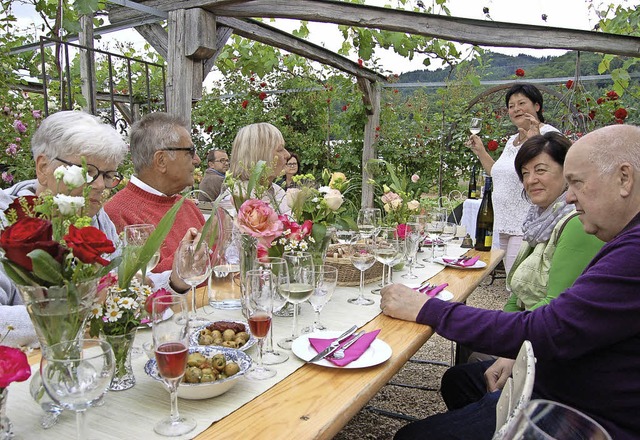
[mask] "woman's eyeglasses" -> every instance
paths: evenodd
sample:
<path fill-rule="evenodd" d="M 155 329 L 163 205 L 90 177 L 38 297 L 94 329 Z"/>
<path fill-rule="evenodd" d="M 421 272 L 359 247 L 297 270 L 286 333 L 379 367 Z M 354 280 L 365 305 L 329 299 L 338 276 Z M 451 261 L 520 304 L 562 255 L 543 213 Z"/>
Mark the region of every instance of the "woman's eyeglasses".
<path fill-rule="evenodd" d="M 88 185 L 96 181 L 100 175 L 102 175 L 104 184 L 106 188 L 110 189 L 115 187 L 123 180 L 123 176 L 119 172 L 115 171 L 104 171 L 100 170 L 95 166 L 91 164 L 86 165 L 88 180 Z M 82 168 L 82 166 L 57 157 L 53 160 L 56 160 L 68 166 L 76 166 Z"/>

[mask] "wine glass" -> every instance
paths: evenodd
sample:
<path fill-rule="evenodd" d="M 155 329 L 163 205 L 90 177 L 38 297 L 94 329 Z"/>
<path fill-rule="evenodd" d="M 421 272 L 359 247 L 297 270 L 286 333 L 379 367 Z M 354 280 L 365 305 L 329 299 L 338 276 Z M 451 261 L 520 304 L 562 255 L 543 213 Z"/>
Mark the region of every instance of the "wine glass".
<path fill-rule="evenodd" d="M 376 260 L 370 245 L 366 243 L 356 243 L 351 246 L 349 258 L 351 262 L 360 272 L 359 297 L 347 299 L 349 303 L 359 305 L 370 305 L 374 303 L 374 301 L 364 296 L 364 272 L 375 264 Z"/>
<path fill-rule="evenodd" d="M 408 222 L 406 225 L 405 250 L 405 254 L 409 267 L 409 272 L 402 275 L 403 278 L 408 279 L 415 279 L 419 277 L 413 273 L 413 270 L 419 245 L 423 238 L 422 232 L 424 229 L 423 225 L 417 222 Z"/>
<path fill-rule="evenodd" d="M 346 244 L 350 245 L 356 240 L 358 236 L 358 232 L 353 230 L 345 229 L 337 229 L 335 233 L 336 240 L 340 244 Z"/>
<path fill-rule="evenodd" d="M 289 278 L 289 286 L 282 290 L 289 302 L 294 305 L 293 327 L 291 336 L 278 342 L 278 344 L 281 348 L 290 349 L 293 342 L 298 336 L 298 320 L 299 304 L 305 301 L 312 295 L 314 288 L 314 266 L 313 259 L 310 253 L 306 252 L 296 252 L 288 253 L 284 252 L 283 257 L 287 263 Z"/>
<path fill-rule="evenodd" d="M 445 222 L 443 226 L 442 232 L 439 238 L 444 242 L 445 246 L 445 254 L 447 254 L 447 247 L 449 242 L 455 238 L 456 228 L 456 224 L 452 222 Z"/>
<path fill-rule="evenodd" d="M 382 287 L 385 287 L 385 266 L 388 266 L 388 271 L 391 271 L 390 263 L 394 260 L 401 251 L 401 240 L 395 239 L 380 239 L 375 242 L 373 246 L 373 250 L 376 260 L 383 265 L 382 280 Z M 377 292 L 373 291 L 371 292 L 375 293 Z"/>
<path fill-rule="evenodd" d="M 433 262 L 435 257 L 435 246 L 436 242 L 440 237 L 443 231 L 446 220 L 446 212 L 439 210 L 435 210 L 430 214 L 426 229 L 428 235 L 431 241 L 431 255 L 430 262 Z"/>
<path fill-rule="evenodd" d="M 256 261 L 254 267 L 257 269 L 261 268 L 272 271 L 273 277 L 273 285 L 272 314 L 282 309 L 287 302 L 287 298 L 282 290 L 287 288 L 289 277 L 286 261 L 282 258 L 276 257 L 262 257 Z M 262 358 L 265 365 L 273 365 L 282 363 L 288 360 L 289 356 L 285 353 L 274 348 L 273 343 L 273 323 L 272 321 L 267 338 L 267 346 Z"/>
<path fill-rule="evenodd" d="M 114 373 L 115 363 L 113 351 L 109 343 L 105 341 L 93 339 L 78 339 L 80 340 L 65 341 L 49 346 L 43 346 L 40 367 L 40 371 L 44 387 L 51 398 L 65 409 L 70 409 L 76 412 L 77 438 L 83 440 L 87 438 L 86 425 L 86 410 L 101 399 L 107 391 Z"/>
<path fill-rule="evenodd" d="M 378 208 L 363 208 L 358 211 L 357 223 L 359 230 L 359 235 L 366 240 L 366 239 L 371 238 L 376 236 L 381 225 L 381 210 Z"/>
<path fill-rule="evenodd" d="M 472 135 L 476 135 L 480 133 L 482 126 L 482 120 L 481 118 L 477 118 L 473 117 L 475 118 L 471 118 L 469 128 Z"/>
<path fill-rule="evenodd" d="M 308 300 L 312 307 L 315 313 L 315 319 L 313 324 L 309 327 L 303 329 L 303 333 L 311 333 L 317 331 L 326 330 L 326 326 L 320 323 L 320 314 L 323 308 L 330 300 L 336 288 L 338 276 L 338 271 L 336 267 L 328 265 L 315 266 L 315 287 L 312 294 Z"/>
<path fill-rule="evenodd" d="M 189 315 L 189 319 L 193 327 L 205 324 L 208 320 L 207 318 L 198 316 L 196 309 L 196 286 L 207 280 L 211 272 L 211 265 L 209 248 L 205 242 L 200 243 L 189 241 L 182 241 L 179 246 L 174 257 L 176 261 L 175 267 L 178 275 L 185 283 L 191 286 L 191 311 Z"/>
<path fill-rule="evenodd" d="M 531 400 L 525 409 L 520 412 L 516 421 L 507 432 L 504 439 L 560 440 L 587 439 L 610 440 L 610 436 L 602 426 L 590 417 L 575 409 L 560 403 L 546 400 Z"/>
<path fill-rule="evenodd" d="M 137 259 L 142 247 L 155 229 L 155 226 L 151 224 L 136 224 L 132 225 L 128 225 L 124 227 L 124 244 L 127 253 L 130 253 L 131 257 Z M 146 276 L 146 273 L 151 272 L 157 265 L 160 259 L 160 248 L 154 254 L 148 264 L 143 269 L 142 277 Z"/>
<path fill-rule="evenodd" d="M 387 279 L 386 284 L 391 284 L 392 282 L 393 268 L 398 264 L 404 260 L 406 252 L 406 240 L 402 238 L 398 238 L 399 244 L 399 251 L 394 258 L 394 259 L 389 262 L 389 266 L 388 275 Z"/>
<path fill-rule="evenodd" d="M 154 431 L 161 435 L 174 437 L 183 435 L 195 429 L 197 423 L 193 418 L 181 416 L 178 411 L 177 389 L 185 372 L 187 364 L 189 340 L 189 313 L 186 296 L 182 295 L 159 296 L 152 301 L 152 335 L 158 371 L 170 393 L 171 403 L 171 415 L 160 420 L 154 427 Z M 166 318 L 166 309 L 171 309 L 173 313 L 170 317 Z"/>
<path fill-rule="evenodd" d="M 427 232 L 426 232 L 428 221 L 428 216 L 423 214 L 414 214 L 409 216 L 407 223 L 415 223 L 419 225 L 418 230 L 420 234 L 420 239 L 418 245 L 417 253 L 422 252 L 422 247 L 427 236 Z M 425 266 L 418 261 L 417 254 L 412 268 L 425 268 Z M 429 261 L 424 259 L 421 261 Z"/>
<path fill-rule="evenodd" d="M 263 365 L 263 348 L 264 340 L 270 329 L 272 321 L 273 296 L 274 284 L 273 280 L 274 276 L 270 270 L 262 269 L 248 270 L 245 278 L 246 286 L 242 294 L 251 332 L 258 340 L 258 357 L 257 364 L 255 364 L 245 373 L 245 377 L 252 380 L 264 380 L 272 377 L 276 375 L 276 371 Z"/>

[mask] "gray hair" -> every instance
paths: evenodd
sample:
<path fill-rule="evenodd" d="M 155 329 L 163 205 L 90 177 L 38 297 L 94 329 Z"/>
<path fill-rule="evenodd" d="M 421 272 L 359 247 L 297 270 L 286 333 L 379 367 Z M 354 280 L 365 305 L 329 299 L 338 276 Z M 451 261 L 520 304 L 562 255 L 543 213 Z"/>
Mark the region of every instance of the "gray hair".
<path fill-rule="evenodd" d="M 596 135 L 600 145 L 592 147 L 589 152 L 588 160 L 596 166 L 602 176 L 612 173 L 621 163 L 627 162 L 631 164 L 635 171 L 640 172 L 640 127 L 629 125 L 613 125 L 594 131 L 593 134 Z"/>
<path fill-rule="evenodd" d="M 233 144 L 231 156 L 231 164 L 230 168 L 233 175 L 244 180 L 248 180 L 252 169 L 258 161 L 265 161 L 268 166 L 272 166 L 275 158 L 275 150 L 280 145 L 284 146 L 285 142 L 281 132 L 273 125 L 269 123 L 254 123 L 241 128 L 235 138 Z"/>
<path fill-rule="evenodd" d="M 161 112 L 156 112 L 145 115 L 133 125 L 130 137 L 130 143 L 131 159 L 136 173 L 152 165 L 155 152 L 167 148 L 175 147 L 180 139 L 180 135 L 176 128 L 183 127 L 189 132 L 189 126 L 186 120 L 180 117 L 174 116 Z"/>
<path fill-rule="evenodd" d="M 48 116 L 43 120 L 31 139 L 31 148 L 34 159 L 42 154 L 49 159 L 71 155 L 78 156 L 91 156 L 104 161 L 113 162 L 118 164 L 122 162 L 127 152 L 127 146 L 121 135 L 111 126 L 104 123 L 97 117 L 81 111 L 61 111 Z"/>

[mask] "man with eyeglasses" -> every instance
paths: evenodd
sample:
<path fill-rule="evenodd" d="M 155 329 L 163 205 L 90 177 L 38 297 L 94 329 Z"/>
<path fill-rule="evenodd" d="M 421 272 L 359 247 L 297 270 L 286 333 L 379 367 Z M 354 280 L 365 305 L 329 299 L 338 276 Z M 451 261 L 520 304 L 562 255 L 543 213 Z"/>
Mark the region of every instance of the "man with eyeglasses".
<path fill-rule="evenodd" d="M 130 136 L 130 151 L 134 169 L 134 174 L 127 185 L 110 199 L 105 205 L 105 210 L 113 221 L 118 231 L 122 231 L 126 225 L 139 224 L 150 224 L 157 225 L 166 212 L 182 197 L 179 193 L 194 184 L 194 169 L 201 163 L 191 138 L 189 126 L 186 121 L 166 113 L 158 112 L 146 115 L 133 125 Z M 153 271 L 158 273 L 171 270 L 173 266 L 173 255 L 182 239 L 193 239 L 204 224 L 205 220 L 200 210 L 191 200 L 187 199 L 180 208 L 174 223 L 161 248 L 160 261 Z M 186 291 L 189 287 L 172 273 L 170 286 L 174 291 L 181 292 Z"/>
<path fill-rule="evenodd" d="M 199 188 L 201 192 L 198 196 L 199 201 L 210 202 L 214 200 L 219 196 L 224 180 L 226 172 L 229 170 L 230 164 L 228 156 L 224 150 L 217 149 L 213 149 L 208 152 L 207 157 L 208 168 L 207 169 L 204 177 L 200 183 Z"/>

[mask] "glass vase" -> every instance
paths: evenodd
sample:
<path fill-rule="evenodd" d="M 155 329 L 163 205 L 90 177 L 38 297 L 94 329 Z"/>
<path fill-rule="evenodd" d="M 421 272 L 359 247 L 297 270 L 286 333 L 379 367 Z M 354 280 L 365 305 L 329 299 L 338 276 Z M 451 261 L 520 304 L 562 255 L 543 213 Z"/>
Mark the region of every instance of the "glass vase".
<path fill-rule="evenodd" d="M 336 228 L 332 226 L 327 226 L 323 236 L 317 238 L 314 232 L 315 243 L 310 244 L 309 251 L 313 258 L 314 266 L 322 266 L 325 262 L 328 248 L 336 232 Z M 314 230 L 316 227 L 314 224 Z"/>
<path fill-rule="evenodd" d="M 244 293 L 246 289 L 246 275 L 248 271 L 254 269 L 255 263 L 257 256 L 257 239 L 247 234 L 240 234 L 240 285 L 243 301 L 246 296 Z M 245 306 L 243 302 L 242 307 L 243 315 L 248 318 Z"/>
<path fill-rule="evenodd" d="M 224 209 L 219 208 L 217 213 L 218 225 L 218 235 L 215 246 L 213 249 L 213 265 L 208 285 L 208 297 L 210 306 L 216 309 L 241 309 L 240 274 L 240 252 L 237 246 L 233 246 L 234 231 L 233 224 L 233 219 Z"/>
<path fill-rule="evenodd" d="M 0 440 L 6 440 L 13 439 L 12 425 L 10 421 L 6 415 L 6 411 L 8 394 L 8 388 L 0 388 Z"/>
<path fill-rule="evenodd" d="M 130 389 L 136 384 L 136 380 L 133 371 L 131 363 L 131 354 L 137 330 L 137 327 L 125 334 L 110 335 L 102 333 L 101 338 L 110 344 L 114 353 L 115 365 L 114 374 L 109 387 L 110 391 L 120 391 Z"/>

